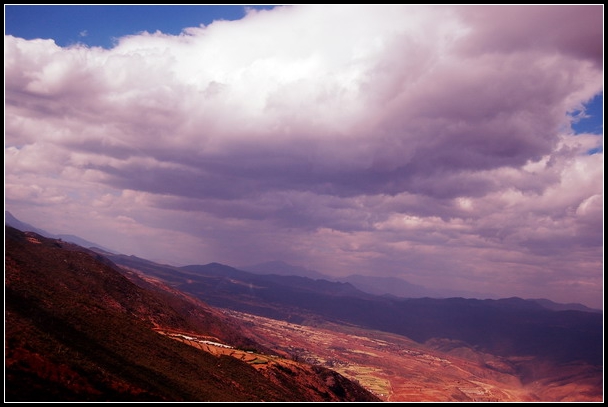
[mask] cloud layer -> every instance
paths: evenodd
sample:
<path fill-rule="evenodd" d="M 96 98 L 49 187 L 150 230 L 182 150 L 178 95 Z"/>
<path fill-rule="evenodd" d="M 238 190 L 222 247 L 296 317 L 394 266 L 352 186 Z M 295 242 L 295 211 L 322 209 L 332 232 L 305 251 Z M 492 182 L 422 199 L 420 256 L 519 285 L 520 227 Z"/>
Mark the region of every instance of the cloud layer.
<path fill-rule="evenodd" d="M 237 266 L 280 258 L 331 274 L 397 275 L 417 284 L 490 292 L 506 296 L 544 297 L 603 306 L 603 153 L 586 154 L 602 145 L 602 135 L 572 133 L 572 114 L 603 89 L 603 6 L 303 6 L 249 12 L 245 19 L 187 28 L 178 36 L 149 32 L 121 38 L 113 49 L 56 46 L 52 40 L 29 40 L 5 36 L 5 190 L 7 207 L 25 220 L 56 231 L 69 231 L 123 252 L 183 263 L 218 261 Z"/>

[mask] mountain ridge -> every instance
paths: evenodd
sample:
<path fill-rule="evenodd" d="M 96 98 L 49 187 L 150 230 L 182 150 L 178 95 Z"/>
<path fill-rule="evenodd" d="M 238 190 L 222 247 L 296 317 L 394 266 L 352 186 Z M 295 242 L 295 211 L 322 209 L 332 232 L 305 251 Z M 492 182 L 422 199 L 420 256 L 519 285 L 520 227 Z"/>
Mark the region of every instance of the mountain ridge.
<path fill-rule="evenodd" d="M 422 286 L 410 283 L 403 279 L 396 277 L 374 277 L 358 275 L 351 275 L 346 277 L 336 278 L 328 276 L 318 271 L 299 266 L 295 266 L 280 260 L 275 260 L 248 266 L 235 268 L 257 274 L 293 275 L 315 279 L 321 279 L 329 281 L 349 283 L 363 292 L 375 295 L 384 295 L 402 298 L 448 298 L 459 297 L 489 299 L 500 299 L 492 294 L 471 293 L 449 290 L 435 290 Z M 120 255 L 120 253 L 74 235 L 67 234 L 55 235 L 19 220 L 7 210 L 5 210 L 5 223 L 22 231 L 28 230 L 50 238 L 64 240 L 88 248 L 93 248 L 101 254 Z M 576 310 L 603 313 L 602 310 L 591 308 L 579 303 L 571 303 L 565 304 L 542 298 L 532 300 L 540 303 L 548 309 L 559 310 Z M 132 257 L 156 264 L 160 263 L 134 256 Z"/>
<path fill-rule="evenodd" d="M 488 299 L 500 300 L 504 298 L 491 294 L 454 290 L 440 289 L 430 289 L 424 286 L 411 283 L 398 277 L 386 277 L 366 276 L 354 274 L 344 277 L 332 277 L 317 271 L 303 267 L 292 265 L 283 261 L 272 261 L 238 268 L 237 269 L 257 274 L 273 274 L 283 276 L 295 276 L 305 277 L 315 280 L 325 280 L 335 282 L 349 283 L 355 288 L 363 292 L 375 295 L 402 298 L 457 298 L 457 297 L 483 300 Z M 579 303 L 571 303 L 565 304 L 542 298 L 526 299 L 540 304 L 545 308 L 553 310 L 576 310 L 580 311 L 602 313 L 602 310 L 591 308 Z"/>

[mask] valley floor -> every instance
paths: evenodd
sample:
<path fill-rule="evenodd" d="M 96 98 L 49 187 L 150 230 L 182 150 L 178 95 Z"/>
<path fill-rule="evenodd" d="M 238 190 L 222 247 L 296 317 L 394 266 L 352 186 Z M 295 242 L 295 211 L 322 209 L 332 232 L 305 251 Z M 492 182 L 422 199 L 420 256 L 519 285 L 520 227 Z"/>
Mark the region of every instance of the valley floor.
<path fill-rule="evenodd" d="M 317 326 L 307 326 L 226 310 L 226 313 L 241 320 L 249 331 L 248 335 L 281 355 L 314 364 L 326 366 L 359 383 L 383 400 L 392 402 L 403 401 L 478 401 L 482 402 L 497 401 L 603 401 L 602 389 L 597 389 L 597 380 L 588 380 L 582 375 L 574 382 L 563 382 L 547 380 L 524 384 L 519 379 L 516 369 L 516 363 L 534 363 L 534 361 L 512 360 L 478 352 L 461 344 L 452 345 L 448 353 L 435 349 L 440 345 L 445 348 L 445 343 L 436 340 L 425 344 L 420 344 L 402 336 L 350 326 L 323 323 Z"/>

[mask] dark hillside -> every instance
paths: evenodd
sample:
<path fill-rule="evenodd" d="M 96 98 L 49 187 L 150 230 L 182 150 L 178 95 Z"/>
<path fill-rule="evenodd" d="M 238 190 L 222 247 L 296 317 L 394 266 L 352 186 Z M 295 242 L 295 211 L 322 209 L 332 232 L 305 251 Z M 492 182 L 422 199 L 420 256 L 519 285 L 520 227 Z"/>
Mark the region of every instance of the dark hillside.
<path fill-rule="evenodd" d="M 74 245 L 5 227 L 5 401 L 288 401 L 365 401 L 378 400 L 373 395 L 332 371 L 290 361 L 292 368 L 282 370 L 280 361 L 264 370 L 230 356 L 217 356 L 157 333 L 154 328 L 167 328 L 236 340 L 229 345 L 257 345 L 242 336 L 209 307 L 199 307 L 173 292 L 160 293 L 161 285 L 149 291 L 128 280 L 111 262 Z"/>

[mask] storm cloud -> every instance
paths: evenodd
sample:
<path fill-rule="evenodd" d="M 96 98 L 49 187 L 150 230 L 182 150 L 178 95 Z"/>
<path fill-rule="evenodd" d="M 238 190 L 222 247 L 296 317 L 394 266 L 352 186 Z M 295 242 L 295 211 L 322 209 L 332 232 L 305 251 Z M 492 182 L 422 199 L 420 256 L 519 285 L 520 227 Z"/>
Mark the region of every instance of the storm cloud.
<path fill-rule="evenodd" d="M 603 6 L 384 6 L 298 5 L 248 12 L 244 19 L 186 28 L 178 35 L 145 32 L 123 37 L 110 49 L 77 45 L 61 48 L 51 40 L 27 40 L 5 35 L 5 191 L 7 208 L 17 216 L 50 230 L 68 231 L 125 253 L 184 264 L 217 261 L 236 266 L 279 259 L 334 275 L 361 274 L 403 277 L 411 283 L 583 303 L 601 308 L 603 292 L 603 135 L 574 133 L 571 126 L 584 104 L 603 91 Z"/>

